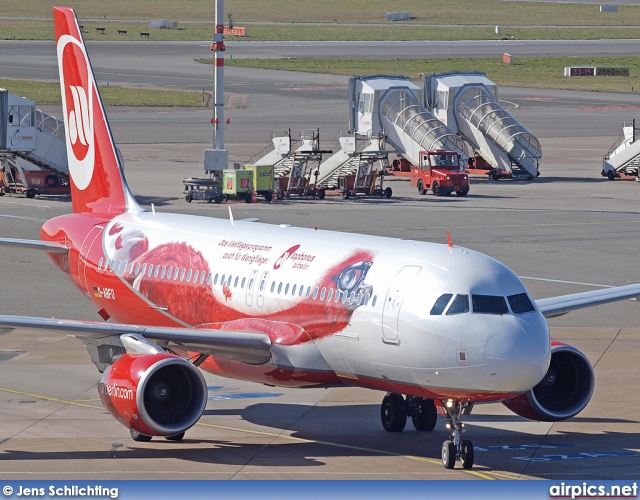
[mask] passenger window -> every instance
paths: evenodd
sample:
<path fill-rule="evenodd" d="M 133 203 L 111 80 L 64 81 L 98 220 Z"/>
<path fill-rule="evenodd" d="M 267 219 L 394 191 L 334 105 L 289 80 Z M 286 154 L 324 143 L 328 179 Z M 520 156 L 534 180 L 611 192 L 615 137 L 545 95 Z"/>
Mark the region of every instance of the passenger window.
<path fill-rule="evenodd" d="M 145 264 L 143 264 L 141 271 L 141 275 L 143 275 L 144 276 L 146 272 L 147 266 L 146 262 Z"/>
<path fill-rule="evenodd" d="M 213 284 L 216 285 L 217 285 L 218 281 L 218 273 L 216 273 Z"/>
<path fill-rule="evenodd" d="M 98 266 L 98 270 L 101 270 L 104 259 L 101 257 L 99 260 Z"/>
<path fill-rule="evenodd" d="M 206 283 L 208 286 L 211 282 L 212 278 L 212 274 L 213 273 L 209 272 L 206 279 Z"/>
<path fill-rule="evenodd" d="M 453 294 L 442 294 L 436 301 L 430 312 L 430 315 L 441 315 L 444 310 L 453 296 Z"/>
<path fill-rule="evenodd" d="M 243 278 L 241 284 L 241 288 L 244 289 L 245 283 L 246 282 L 246 278 Z"/>
<path fill-rule="evenodd" d="M 220 283 L 221 286 L 224 285 L 225 280 L 226 276 L 226 275 L 223 274 L 221 278 Z"/>
<path fill-rule="evenodd" d="M 521 314 L 535 311 L 535 308 L 531 301 L 526 293 L 522 293 L 507 297 L 511 308 L 512 312 L 516 314 Z"/>
<path fill-rule="evenodd" d="M 328 292 L 327 298 L 327 302 L 330 302 L 332 299 L 333 294 L 333 290 L 331 287 Z"/>
<path fill-rule="evenodd" d="M 129 274 L 132 274 L 133 272 L 134 266 L 134 262 L 131 262 L 129 272 Z"/>
<path fill-rule="evenodd" d="M 281 281 L 278 286 L 278 288 L 277 293 L 280 294 L 282 290 L 283 283 Z"/>
<path fill-rule="evenodd" d="M 372 306 L 373 307 L 375 307 L 377 299 L 377 295 L 373 297 Z"/>
<path fill-rule="evenodd" d="M 148 271 L 147 276 L 150 277 L 152 276 L 153 271 L 154 267 L 153 265 L 149 265 L 148 267 Z"/>
<path fill-rule="evenodd" d="M 186 281 L 189 282 L 191 281 L 191 279 L 193 271 L 190 268 L 189 270 L 186 277 Z"/>
<path fill-rule="evenodd" d="M 312 287 L 308 286 L 306 292 L 306 296 L 304 297 L 309 298 L 311 292 L 311 288 Z"/>
<path fill-rule="evenodd" d="M 204 283 L 205 279 L 205 273 L 206 272 L 202 271 L 200 277 L 200 284 L 202 285 Z"/>
<path fill-rule="evenodd" d="M 275 282 L 272 282 L 271 289 L 270 287 L 270 292 L 273 293 L 275 288 Z"/>
<path fill-rule="evenodd" d="M 365 297 L 365 305 L 368 305 L 370 299 L 370 295 L 368 292 Z"/>
<path fill-rule="evenodd" d="M 180 274 L 180 281 L 184 281 L 185 276 L 186 272 L 186 268 L 182 268 L 182 270 Z"/>
<path fill-rule="evenodd" d="M 262 281 L 260 284 L 259 289 L 261 293 L 264 289 L 266 285 L 266 281 Z M 273 284 L 275 284 L 275 281 L 272 285 L 272 292 L 273 290 Z"/>
<path fill-rule="evenodd" d="M 197 269 L 194 274 L 193 281 L 195 283 L 197 283 L 199 275 L 199 271 Z"/>
<path fill-rule="evenodd" d="M 234 283 L 234 288 L 237 288 L 239 280 L 239 276 L 236 276 Z"/>
<path fill-rule="evenodd" d="M 254 280 L 255 279 L 251 278 L 249 284 L 249 289 L 252 289 L 254 284 Z"/>
<path fill-rule="evenodd" d="M 302 297 L 304 289 L 304 285 L 300 285 L 299 290 L 299 297 Z"/>
<path fill-rule="evenodd" d="M 294 284 L 292 288 L 291 296 L 295 296 L 296 288 L 297 290 L 297 285 Z"/>
<path fill-rule="evenodd" d="M 230 275 L 227 280 L 227 286 L 231 286 L 232 279 L 233 279 L 232 275 Z"/>
<path fill-rule="evenodd" d="M 363 296 L 361 292 L 359 292 L 357 296 L 357 306 L 360 306 L 362 304 Z"/>
<path fill-rule="evenodd" d="M 318 300 L 323 301 L 325 296 L 326 290 L 327 289 L 323 287 L 320 294 L 320 299 Z"/>
<path fill-rule="evenodd" d="M 472 296 L 473 312 L 483 314 L 493 314 L 498 315 L 507 314 L 508 310 L 505 298 L 501 296 L 483 295 L 479 295 L 473 294 Z"/>
<path fill-rule="evenodd" d="M 318 292 L 319 290 L 317 286 L 314 289 L 313 296 L 313 300 L 316 300 L 318 295 Z"/>
<path fill-rule="evenodd" d="M 119 273 L 121 269 L 121 262 L 123 261 L 119 260 L 117 264 L 116 271 L 117 272 Z"/>
<path fill-rule="evenodd" d="M 160 266 L 158 265 L 159 266 L 155 266 L 154 278 L 157 278 L 160 270 Z"/>
<path fill-rule="evenodd" d="M 178 267 L 176 267 L 174 271 L 174 275 L 173 278 L 175 282 L 178 278 L 180 268 Z"/>
<path fill-rule="evenodd" d="M 455 297 L 445 315 L 453 315 L 465 313 L 469 312 L 469 300 L 468 295 L 464 294 L 459 294 L 455 296 Z"/>
<path fill-rule="evenodd" d="M 285 287 L 284 295 L 285 293 L 285 295 L 288 294 L 289 286 L 291 286 L 287 283 Z"/>

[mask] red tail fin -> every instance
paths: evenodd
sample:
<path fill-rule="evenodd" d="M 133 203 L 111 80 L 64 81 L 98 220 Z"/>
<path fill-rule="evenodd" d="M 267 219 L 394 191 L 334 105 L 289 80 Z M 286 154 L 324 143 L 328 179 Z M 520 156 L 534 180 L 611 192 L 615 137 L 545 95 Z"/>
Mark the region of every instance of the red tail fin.
<path fill-rule="evenodd" d="M 77 20 L 74 12 L 71 8 L 53 7 L 58 61 L 66 137 L 66 145 L 71 182 L 72 205 L 74 213 L 116 214 L 140 209 L 128 189 L 96 83 Z"/>

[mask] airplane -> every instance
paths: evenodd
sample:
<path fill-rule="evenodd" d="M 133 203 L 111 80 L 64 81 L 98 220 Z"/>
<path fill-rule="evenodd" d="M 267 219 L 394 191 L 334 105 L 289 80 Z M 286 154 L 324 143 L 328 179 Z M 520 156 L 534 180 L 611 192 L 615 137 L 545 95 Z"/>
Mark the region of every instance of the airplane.
<path fill-rule="evenodd" d="M 72 196 L 72 212 L 44 222 L 39 240 L 0 238 L 0 244 L 41 249 L 95 306 L 104 322 L 0 315 L 0 328 L 26 327 L 71 332 L 83 342 L 100 372 L 98 391 L 103 406 L 141 442 L 159 436 L 178 441 L 200 419 L 207 402 L 207 388 L 202 372 L 274 386 L 306 388 L 353 386 L 385 392 L 380 411 L 384 430 L 401 433 L 410 417 L 417 431 L 433 431 L 439 414 L 445 417 L 449 435 L 442 445 L 442 465 L 451 470 L 459 460 L 465 470 L 474 467 L 474 444 L 464 437 L 463 417 L 471 413 L 475 403 L 500 401 L 519 416 L 538 421 L 561 421 L 577 415 L 590 401 L 596 379 L 586 356 L 573 346 L 551 339 L 546 319 L 575 309 L 640 296 L 640 283 L 534 301 L 512 269 L 486 255 L 448 243 L 442 244 L 259 223 L 253 220 L 222 219 L 148 211 L 139 205 L 129 190 L 75 13 L 72 8 L 54 7 L 53 12 Z"/>

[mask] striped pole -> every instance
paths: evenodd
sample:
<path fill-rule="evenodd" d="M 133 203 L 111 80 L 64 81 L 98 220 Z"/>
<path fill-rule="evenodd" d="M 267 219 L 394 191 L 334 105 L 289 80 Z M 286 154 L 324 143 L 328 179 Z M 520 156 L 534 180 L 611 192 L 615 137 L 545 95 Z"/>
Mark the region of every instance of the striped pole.
<path fill-rule="evenodd" d="M 213 42 L 211 49 L 214 53 L 214 149 L 219 150 L 224 150 L 224 53 L 225 47 L 223 38 L 224 22 L 224 0 L 216 0 L 215 25 L 215 30 Z"/>

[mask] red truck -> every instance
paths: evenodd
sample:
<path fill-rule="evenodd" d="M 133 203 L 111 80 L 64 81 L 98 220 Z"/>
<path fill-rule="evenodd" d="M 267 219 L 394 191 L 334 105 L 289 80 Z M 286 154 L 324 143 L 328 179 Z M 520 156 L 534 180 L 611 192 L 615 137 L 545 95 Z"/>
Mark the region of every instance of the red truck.
<path fill-rule="evenodd" d="M 464 166 L 460 164 L 460 157 L 456 152 L 450 151 L 437 150 L 435 151 L 424 151 L 420 152 L 420 165 L 411 167 L 410 184 L 417 187 L 419 194 L 425 194 L 429 189 L 437 196 L 449 196 L 454 192 L 459 196 L 466 196 L 469 191 L 469 183 L 468 176 L 464 170 Z"/>

